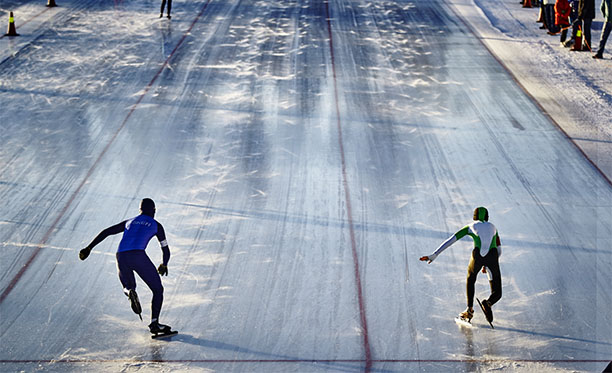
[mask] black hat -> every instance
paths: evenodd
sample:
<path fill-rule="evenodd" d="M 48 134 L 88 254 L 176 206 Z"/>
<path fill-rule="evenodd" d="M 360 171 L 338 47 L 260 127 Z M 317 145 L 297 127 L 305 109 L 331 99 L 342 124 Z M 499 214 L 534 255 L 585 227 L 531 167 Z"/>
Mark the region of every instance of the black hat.
<path fill-rule="evenodd" d="M 141 213 L 147 215 L 152 216 L 154 215 L 156 210 L 155 208 L 155 204 L 153 200 L 149 198 L 145 198 L 140 202 L 140 207 Z"/>

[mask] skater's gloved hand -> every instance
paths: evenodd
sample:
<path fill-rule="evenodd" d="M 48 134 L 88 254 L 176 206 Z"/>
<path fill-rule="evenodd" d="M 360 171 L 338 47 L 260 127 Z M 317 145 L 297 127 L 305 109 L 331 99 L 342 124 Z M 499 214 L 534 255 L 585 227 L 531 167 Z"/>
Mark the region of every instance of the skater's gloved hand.
<path fill-rule="evenodd" d="M 85 260 L 89 255 L 91 251 L 91 248 L 85 248 L 79 251 L 79 257 L 81 260 Z"/>
<path fill-rule="evenodd" d="M 163 276 L 164 275 L 168 276 L 168 269 L 166 265 L 162 264 L 160 264 L 158 268 L 158 273 Z"/>
<path fill-rule="evenodd" d="M 427 261 L 428 263 L 428 264 L 432 262 L 434 260 L 432 259 L 428 256 L 424 256 L 420 258 L 420 261 Z"/>

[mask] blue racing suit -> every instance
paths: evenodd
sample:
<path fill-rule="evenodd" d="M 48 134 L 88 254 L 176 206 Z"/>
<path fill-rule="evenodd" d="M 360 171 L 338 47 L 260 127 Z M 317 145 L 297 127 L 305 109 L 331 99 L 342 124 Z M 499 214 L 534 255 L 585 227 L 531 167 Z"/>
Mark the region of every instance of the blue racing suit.
<path fill-rule="evenodd" d="M 167 265 L 170 258 L 170 253 L 162 225 L 153 218 L 145 214 L 141 214 L 131 219 L 123 221 L 102 231 L 92 242 L 88 247 L 92 248 L 110 235 L 124 232 L 116 254 L 119 278 L 126 293 L 136 288 L 135 271 L 153 292 L 151 319 L 158 319 L 163 301 L 163 288 L 160 277 L 154 265 L 146 254 L 145 250 L 151 238 L 155 235 L 160 243 L 163 253 L 163 265 Z"/>

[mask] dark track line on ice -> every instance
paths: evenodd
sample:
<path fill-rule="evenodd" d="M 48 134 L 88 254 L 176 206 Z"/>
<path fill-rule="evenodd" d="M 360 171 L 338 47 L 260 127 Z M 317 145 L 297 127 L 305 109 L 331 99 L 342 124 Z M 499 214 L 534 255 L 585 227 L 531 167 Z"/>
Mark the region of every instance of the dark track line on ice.
<path fill-rule="evenodd" d="M 95 363 L 99 364 L 118 363 L 206 363 L 212 364 L 215 363 L 363 363 L 367 360 L 357 359 L 150 359 L 146 360 L 118 359 L 49 359 L 45 360 L 27 359 L 21 360 L 0 360 L 0 364 L 26 364 L 30 363 L 35 364 L 55 363 L 70 364 Z M 510 362 L 523 363 L 609 363 L 611 360 L 595 359 L 582 359 L 578 360 L 572 359 L 467 359 L 372 359 L 371 363 L 448 363 L 458 363 L 462 364 L 471 363 L 486 364 Z"/>
<path fill-rule="evenodd" d="M 471 25 L 454 8 L 453 6 L 448 6 L 448 7 L 467 29 L 479 42 L 510 76 L 513 80 L 530 99 L 546 117 L 547 117 L 575 148 L 591 165 L 603 178 L 607 182 L 610 187 L 612 187 L 612 181 L 600 167 L 589 156 L 578 144 L 546 110 L 540 103 L 526 88 L 506 65 L 503 61 L 494 54 L 492 49 L 488 47 L 481 36 L 477 34 Z M 598 88 L 597 92 L 601 92 Z M 583 139 L 575 139 L 579 141 Z"/>
<path fill-rule="evenodd" d="M 363 341 L 365 357 L 365 372 L 370 372 L 372 365 L 371 349 L 369 341 L 368 328 L 360 269 L 359 260 L 357 252 L 357 248 L 350 193 L 346 168 L 346 160 L 344 148 L 343 137 L 342 124 L 339 105 L 339 100 L 336 69 L 332 26 L 329 5 L 329 0 L 324 0 L 329 42 L 330 57 L 333 77 L 334 95 L 338 136 L 338 141 L 341 159 L 343 183 L 345 194 L 345 199 L 352 253 L 354 264 L 354 272 L 356 284 L 360 318 L 363 335 Z"/>
<path fill-rule="evenodd" d="M 125 127 L 131 117 L 162 73 L 165 69 L 176 52 L 180 48 L 195 25 L 204 13 L 210 3 L 211 0 L 207 0 L 202 9 L 191 24 L 170 54 L 163 63 L 152 79 L 147 85 L 118 128 L 88 171 L 84 178 L 70 197 L 43 237 L 41 241 L 25 263 L 0 295 L 0 303 L 1 305 L 14 288 L 32 263 L 39 254 L 57 228 L 59 223 L 78 196 L 82 189 L 96 169 L 102 159 L 106 154 L 120 133 Z"/>

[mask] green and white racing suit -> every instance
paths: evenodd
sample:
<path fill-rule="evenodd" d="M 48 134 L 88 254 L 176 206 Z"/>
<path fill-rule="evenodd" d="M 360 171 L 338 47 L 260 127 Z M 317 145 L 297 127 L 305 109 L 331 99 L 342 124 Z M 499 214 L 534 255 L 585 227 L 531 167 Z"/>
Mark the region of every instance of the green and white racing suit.
<path fill-rule="evenodd" d="M 471 236 L 474 242 L 474 247 L 468 268 L 467 285 L 467 303 L 469 308 L 473 307 L 474 289 L 477 276 L 482 267 L 486 267 L 491 288 L 491 294 L 488 300 L 492 306 L 502 297 L 501 275 L 499 265 L 499 258 L 502 252 L 500 239 L 496 228 L 493 224 L 486 221 L 478 220 L 467 225 L 443 242 L 433 254 L 429 256 L 429 260 L 434 261 L 440 253 L 465 236 Z"/>

